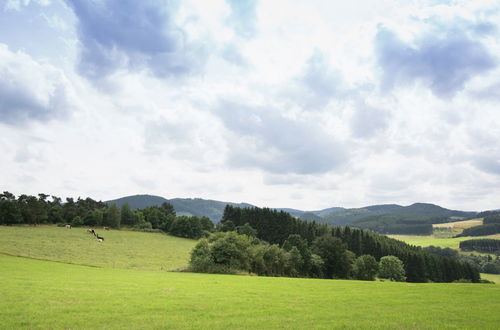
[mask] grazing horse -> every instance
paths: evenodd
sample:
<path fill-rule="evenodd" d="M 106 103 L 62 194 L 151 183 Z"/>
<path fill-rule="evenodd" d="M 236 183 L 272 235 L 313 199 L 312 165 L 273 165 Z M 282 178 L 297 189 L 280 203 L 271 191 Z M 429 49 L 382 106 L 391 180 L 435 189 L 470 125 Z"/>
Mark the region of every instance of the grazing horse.
<path fill-rule="evenodd" d="M 71 229 L 71 225 L 67 224 L 66 226 L 65 224 L 65 228 Z"/>
<path fill-rule="evenodd" d="M 109 227 L 108 226 L 104 226 L 103 229 L 105 230 L 109 230 Z"/>

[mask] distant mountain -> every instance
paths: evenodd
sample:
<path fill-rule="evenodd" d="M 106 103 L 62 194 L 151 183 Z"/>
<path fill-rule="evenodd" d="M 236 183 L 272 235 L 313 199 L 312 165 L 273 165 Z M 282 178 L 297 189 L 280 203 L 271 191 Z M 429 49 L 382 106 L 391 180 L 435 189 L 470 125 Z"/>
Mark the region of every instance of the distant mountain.
<path fill-rule="evenodd" d="M 153 195 L 134 195 L 120 198 L 104 202 L 109 205 L 115 204 L 119 207 L 126 203 L 133 209 L 142 209 L 151 206 L 158 206 L 165 202 L 168 202 L 168 200 L 162 197 Z"/>
<path fill-rule="evenodd" d="M 324 209 L 320 210 L 310 211 L 305 211 L 296 209 L 288 208 L 278 208 L 277 210 L 283 211 L 289 213 L 294 216 L 299 217 L 305 213 L 311 213 L 320 217 L 322 217 L 327 214 L 334 213 L 340 211 L 346 210 L 345 208 L 341 207 L 332 207 Z"/>
<path fill-rule="evenodd" d="M 107 205 L 115 204 L 120 207 L 127 202 L 132 209 L 140 209 L 151 206 L 158 206 L 165 202 L 171 203 L 178 215 L 206 216 L 215 222 L 219 222 L 221 220 L 225 206 L 230 205 L 238 207 L 253 207 L 253 205 L 245 203 L 238 203 L 226 202 L 196 198 L 182 198 L 166 199 L 160 196 L 148 195 L 135 195 L 119 198 L 114 200 L 106 201 Z"/>
<path fill-rule="evenodd" d="M 309 221 L 323 222 L 324 220 L 322 217 L 312 212 L 305 212 L 300 215 L 299 218 L 303 220 Z"/>
<path fill-rule="evenodd" d="M 469 212 L 450 210 L 433 204 L 425 203 L 416 203 L 408 206 L 402 206 L 395 204 L 376 205 L 359 208 L 346 209 L 341 211 L 338 211 L 323 215 L 324 222 L 332 224 L 344 225 L 349 224 L 357 220 L 378 215 L 399 215 L 411 217 L 450 218 L 461 218 L 463 219 L 472 217 L 476 215 L 476 212 Z"/>
<path fill-rule="evenodd" d="M 184 215 L 202 216 L 206 216 L 215 222 L 219 222 L 221 219 L 226 205 L 229 205 L 242 208 L 253 207 L 253 205 L 246 203 L 241 203 L 225 202 L 213 200 L 208 200 L 197 198 L 192 199 L 190 198 L 184 199 L 178 198 L 168 200 L 168 202 L 172 204 L 177 214 Z"/>
<path fill-rule="evenodd" d="M 311 211 L 306 211 L 290 208 L 285 208 L 277 209 L 289 213 L 294 216 L 310 221 L 341 225 L 349 224 L 357 220 L 368 217 L 393 214 L 408 217 L 447 218 L 469 218 L 474 216 L 478 213 L 450 210 L 433 204 L 423 203 L 416 203 L 408 206 L 403 206 L 395 204 L 389 204 L 366 206 L 367 207 L 346 209 L 341 207 L 334 207 L 321 210 Z M 237 207 L 253 207 L 253 205 L 246 203 L 237 203 L 212 200 L 207 200 L 199 198 L 182 198 L 166 199 L 160 196 L 148 195 L 133 195 L 105 202 L 108 204 L 116 204 L 120 207 L 127 202 L 132 209 L 141 209 L 150 206 L 158 206 L 167 201 L 172 204 L 177 214 L 182 215 L 207 216 L 214 222 L 218 222 L 221 220 L 225 206 L 229 205 Z"/>

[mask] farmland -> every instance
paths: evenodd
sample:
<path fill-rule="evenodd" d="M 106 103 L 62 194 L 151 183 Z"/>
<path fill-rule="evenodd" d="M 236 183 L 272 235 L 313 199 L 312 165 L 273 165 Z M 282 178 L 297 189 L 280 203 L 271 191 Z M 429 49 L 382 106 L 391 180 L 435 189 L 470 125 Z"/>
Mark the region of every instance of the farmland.
<path fill-rule="evenodd" d="M 495 328 L 500 321 L 499 307 L 500 286 L 475 284 L 412 284 L 408 283 L 278 278 L 141 271 L 89 267 L 0 255 L 0 280 L 3 284 L 0 288 L 0 322 L 3 328 L 178 328 L 301 328 Z"/>

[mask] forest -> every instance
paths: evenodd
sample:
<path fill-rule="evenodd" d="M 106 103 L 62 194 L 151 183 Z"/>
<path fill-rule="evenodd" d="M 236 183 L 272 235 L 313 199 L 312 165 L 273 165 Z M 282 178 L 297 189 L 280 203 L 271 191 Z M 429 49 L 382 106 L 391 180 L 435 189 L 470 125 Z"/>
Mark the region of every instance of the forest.
<path fill-rule="evenodd" d="M 407 282 L 449 282 L 464 279 L 474 282 L 479 281 L 479 273 L 477 269 L 469 264 L 427 252 L 422 249 L 376 233 L 361 229 L 320 224 L 295 218 L 286 212 L 262 208 L 238 208 L 227 205 L 218 230 L 224 232 L 241 231 L 245 228 L 254 231 L 255 237 L 269 245 L 268 249 L 282 249 L 289 253 L 296 247 L 305 265 L 310 265 L 312 273 L 307 273 L 307 266 L 299 276 L 322 276 L 326 278 L 348 278 L 353 268 L 354 259 L 370 254 L 377 262 L 386 256 L 394 256 L 403 262 Z M 205 261 L 214 262 L 217 267 L 232 267 L 231 262 L 222 261 L 212 254 L 211 239 L 200 243 L 199 249 L 204 251 Z M 251 265 L 253 259 L 251 258 L 244 262 L 239 262 L 240 265 Z M 242 253 L 250 256 L 255 255 L 247 251 Z M 247 270 L 244 266 L 241 270 Z"/>

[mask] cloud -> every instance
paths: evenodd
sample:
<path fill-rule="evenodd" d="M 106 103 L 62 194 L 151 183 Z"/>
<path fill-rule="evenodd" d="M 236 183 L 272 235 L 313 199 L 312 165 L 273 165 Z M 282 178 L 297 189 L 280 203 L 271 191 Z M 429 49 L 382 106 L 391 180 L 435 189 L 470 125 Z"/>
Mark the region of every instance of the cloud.
<path fill-rule="evenodd" d="M 196 48 L 188 44 L 186 36 L 183 30 L 175 24 L 173 16 L 176 8 L 162 1 L 150 0 L 145 1 L 125 0 L 87 1 L 66 0 L 78 18 L 78 35 L 81 45 L 80 62 L 78 68 L 80 73 L 88 78 L 97 79 L 105 77 L 120 69 L 140 70 L 147 69 L 155 76 L 162 77 L 183 75 L 191 73 L 198 68 L 203 57 L 197 56 L 203 53 L 203 48 Z"/>
<path fill-rule="evenodd" d="M 73 107 L 71 103 L 73 93 L 72 88 L 62 72 L 50 65 L 38 63 L 28 55 L 20 51 L 16 52 L 11 52 L 6 45 L 0 44 L 0 122 L 12 125 L 22 124 L 31 121 L 46 121 L 67 116 Z"/>
<path fill-rule="evenodd" d="M 6 4 L 5 2 L 4 10 L 16 10 L 18 11 L 22 9 L 22 7 L 25 7 L 30 5 L 31 2 L 36 3 L 42 6 L 46 6 L 50 5 L 51 1 L 49 0 L 32 0 L 34 1 L 26 0 L 7 0 Z"/>
<path fill-rule="evenodd" d="M 384 89 L 391 89 L 396 86 L 412 85 L 416 82 L 420 82 L 430 88 L 435 95 L 444 98 L 452 97 L 457 92 L 463 89 L 466 83 L 475 76 L 482 74 L 496 67 L 496 61 L 481 42 L 474 40 L 468 36 L 467 31 L 450 27 L 442 34 L 429 33 L 416 40 L 413 44 L 405 43 L 392 31 L 383 27 L 379 27 L 375 40 L 375 49 L 377 61 L 383 72 L 383 79 L 382 84 Z"/>
<path fill-rule="evenodd" d="M 228 19 L 229 24 L 231 25 L 237 34 L 241 37 L 249 39 L 256 35 L 256 12 L 257 0 L 226 0 L 230 7 L 231 13 Z"/>
<path fill-rule="evenodd" d="M 347 95 L 347 91 L 342 86 L 343 81 L 340 72 L 331 69 L 326 56 L 317 50 L 308 60 L 305 65 L 303 71 L 296 80 L 301 89 L 296 98 L 300 98 L 299 102 L 307 109 L 315 109 L 322 108 L 327 105 L 332 98 L 343 98 Z"/>
<path fill-rule="evenodd" d="M 387 127 L 389 123 L 390 117 L 386 111 L 367 105 L 362 101 L 357 107 L 354 114 L 351 119 L 350 126 L 351 124 L 351 130 L 354 136 L 361 138 L 368 138 L 372 137 Z"/>
<path fill-rule="evenodd" d="M 347 159 L 347 153 L 343 146 L 339 143 L 318 124 L 285 117 L 276 109 L 263 107 L 249 106 L 227 101 L 219 102 L 215 112 L 228 130 L 232 133 L 228 140 L 229 151 L 228 156 L 229 165 L 239 168 L 258 168 L 271 173 L 284 173 L 313 174 L 324 173 L 337 168 L 346 163 Z"/>
<path fill-rule="evenodd" d="M 481 157 L 477 157 L 479 158 L 474 161 L 474 165 L 479 169 L 484 172 L 496 175 L 500 175 L 500 159 L 497 157 L 487 156 L 483 156 Z"/>

